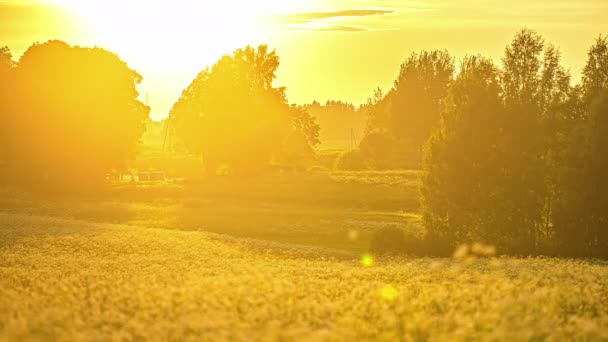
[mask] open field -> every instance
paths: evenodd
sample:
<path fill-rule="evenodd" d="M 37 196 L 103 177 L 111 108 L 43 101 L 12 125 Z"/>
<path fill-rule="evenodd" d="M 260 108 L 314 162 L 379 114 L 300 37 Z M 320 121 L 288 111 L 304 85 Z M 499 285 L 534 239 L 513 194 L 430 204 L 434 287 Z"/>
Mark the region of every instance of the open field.
<path fill-rule="evenodd" d="M 608 341 L 608 6 L 608 0 L 512 1 L 508 4 L 475 0 L 393 1 L 216 1 L 0 0 L 0 209 L 0 342 L 61 341 L 413 341 L 418 342 L 501 341 Z"/>
<path fill-rule="evenodd" d="M 35 195 L 4 188 L 0 203 L 0 340 L 47 339 L 150 339 L 289 340 L 301 339 L 338 340 L 369 339 L 394 340 L 564 340 L 608 340 L 608 262 L 541 258 L 443 259 L 374 256 L 362 263 L 374 230 L 393 225 L 416 234 L 422 232 L 418 210 L 418 173 L 411 171 L 393 172 L 344 172 L 250 180 L 223 178 L 195 183 L 120 183 L 97 195 L 80 196 Z"/>
<path fill-rule="evenodd" d="M 379 258 L 369 268 L 360 265 L 358 254 L 234 238 L 197 231 L 181 231 L 120 224 L 94 223 L 88 221 L 9 213 L 1 213 L 0 221 L 0 340 L 49 339 L 71 340 L 144 339 L 198 340 L 202 337 L 220 340 L 293 340 L 297 339 L 340 340 L 366 339 L 439 340 L 600 340 L 608 337 L 608 263 L 599 261 L 581 261 L 550 259 L 519 259 L 501 258 L 476 260 Z"/>
<path fill-rule="evenodd" d="M 371 234 L 380 227 L 395 226 L 417 234 L 421 232 L 419 214 L 418 175 L 417 171 L 395 171 L 391 172 L 341 172 L 295 175 L 280 175 L 259 179 L 248 179 L 220 178 L 197 182 L 119 183 L 107 191 L 95 195 L 73 196 L 34 195 L 12 190 L 4 190 L 0 205 L 5 211 L 60 217 L 106 223 L 114 223 L 180 230 L 201 230 L 235 236 L 364 252 L 368 249 Z"/>

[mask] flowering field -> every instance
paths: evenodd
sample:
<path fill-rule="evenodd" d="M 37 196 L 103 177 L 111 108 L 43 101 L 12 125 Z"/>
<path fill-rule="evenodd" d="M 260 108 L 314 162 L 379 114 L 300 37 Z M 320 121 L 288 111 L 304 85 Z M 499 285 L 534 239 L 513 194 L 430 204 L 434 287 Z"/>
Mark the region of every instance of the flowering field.
<path fill-rule="evenodd" d="M 5 212 L 0 214 L 0 340 L 50 339 L 71 340 L 145 339 L 196 340 L 203 338 L 219 340 L 353 340 L 357 339 L 404 340 L 608 340 L 608 262 L 547 259 L 488 258 L 484 259 L 389 259 L 334 250 L 228 237 L 201 231 L 184 231 L 105 223 Z"/>

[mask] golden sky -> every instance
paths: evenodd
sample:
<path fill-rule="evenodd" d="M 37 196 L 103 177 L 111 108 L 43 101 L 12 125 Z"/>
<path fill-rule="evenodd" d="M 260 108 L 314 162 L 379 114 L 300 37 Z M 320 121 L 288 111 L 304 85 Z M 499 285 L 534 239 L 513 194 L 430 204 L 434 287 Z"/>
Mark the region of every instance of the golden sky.
<path fill-rule="evenodd" d="M 198 72 L 224 54 L 244 45 L 266 43 L 277 50 L 282 60 L 276 84 L 287 86 L 289 101 L 295 103 L 340 99 L 358 104 L 364 102 L 376 86 L 388 89 L 397 75 L 400 64 L 411 52 L 423 49 L 445 48 L 458 58 L 474 53 L 481 53 L 499 61 L 505 46 L 517 30 L 525 27 L 537 30 L 549 41 L 561 48 L 564 63 L 577 79 L 584 62 L 587 49 L 599 34 L 608 34 L 608 0 L 349 0 L 226 0 L 216 1 L 196 0 L 148 1 L 108 0 L 0 0 L 0 46 L 8 45 L 17 57 L 33 42 L 60 38 L 72 44 L 101 46 L 115 52 L 133 68 L 145 77 L 140 89 L 143 100 L 148 92 L 153 118 L 165 117 L 173 103 Z"/>

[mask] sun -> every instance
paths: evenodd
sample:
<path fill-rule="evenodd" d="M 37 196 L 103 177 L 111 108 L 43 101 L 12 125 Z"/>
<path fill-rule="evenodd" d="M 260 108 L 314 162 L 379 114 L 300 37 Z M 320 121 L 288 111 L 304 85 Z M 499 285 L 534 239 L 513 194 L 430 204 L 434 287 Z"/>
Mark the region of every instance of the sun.
<path fill-rule="evenodd" d="M 152 107 L 152 117 L 159 119 L 164 117 L 181 92 L 201 70 L 214 64 L 221 56 L 248 45 L 268 44 L 271 49 L 280 48 L 292 50 L 298 48 L 289 36 L 293 32 L 276 27 L 276 20 L 280 15 L 325 10 L 333 7 L 332 0 L 233 0 L 211 1 L 183 0 L 162 1 L 156 0 L 143 1 L 133 0 L 30 0 L 59 7 L 68 12 L 77 23 L 77 32 L 72 32 L 73 39 L 67 38 L 68 43 L 84 46 L 97 46 L 118 54 L 123 61 L 144 76 L 143 82 L 138 88 L 142 99 Z"/>
<path fill-rule="evenodd" d="M 232 45 L 241 37 L 245 36 L 255 28 L 257 12 L 250 2 L 241 2 L 241 6 L 230 6 L 230 2 L 160 1 L 126 1 L 108 0 L 104 1 L 56 0 L 48 0 L 66 8 L 77 16 L 83 24 L 83 30 L 87 30 L 93 40 L 100 45 L 111 45 L 120 49 L 127 47 L 143 47 L 149 44 L 159 45 L 180 46 L 187 44 L 195 44 L 198 38 L 219 37 L 213 44 L 207 44 L 205 48 L 215 50 Z"/>
<path fill-rule="evenodd" d="M 81 30 L 86 33 L 89 43 L 115 51 L 127 60 L 139 63 L 162 65 L 172 63 L 187 64 L 196 60 L 196 64 L 209 63 L 221 56 L 247 44 L 255 44 L 267 41 L 270 33 L 264 27 L 264 20 L 275 14 L 293 12 L 301 9 L 307 2 L 303 0 L 291 0 L 279 1 L 269 0 L 253 1 L 245 0 L 203 1 L 186 0 L 164 1 L 153 0 L 146 1 L 94 0 L 87 1 L 77 0 L 47 0 L 42 1 L 64 7 L 81 21 Z"/>

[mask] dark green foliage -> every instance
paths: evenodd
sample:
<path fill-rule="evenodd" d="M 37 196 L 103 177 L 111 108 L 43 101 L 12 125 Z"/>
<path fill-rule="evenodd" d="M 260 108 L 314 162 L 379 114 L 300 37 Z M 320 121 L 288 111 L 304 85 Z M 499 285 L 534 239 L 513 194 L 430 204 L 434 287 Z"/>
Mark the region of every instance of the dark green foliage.
<path fill-rule="evenodd" d="M 560 249 L 565 254 L 571 256 L 585 256 L 608 257 L 608 179 L 606 171 L 608 167 L 608 89 L 608 40 L 600 37 L 588 52 L 588 60 L 584 70 L 582 84 L 573 97 L 573 117 L 577 119 L 572 124 L 560 167 L 560 190 L 553 216 L 556 238 L 564 242 Z"/>
<path fill-rule="evenodd" d="M 391 104 L 391 114 L 389 124 L 389 131 L 398 139 L 409 145 L 415 156 L 420 161 L 421 146 L 427 141 L 433 130 L 439 125 L 441 109 L 454 73 L 454 60 L 446 50 L 437 50 L 433 51 L 423 51 L 418 54 L 413 54 L 402 64 L 399 76 L 395 83 L 395 94 Z"/>
<path fill-rule="evenodd" d="M 370 246 L 371 252 L 379 254 L 398 254 L 404 252 L 405 243 L 405 239 L 403 231 L 401 228 L 394 226 L 387 226 L 381 228 L 375 232 L 372 237 Z"/>
<path fill-rule="evenodd" d="M 6 90 L 11 88 L 11 82 L 9 78 L 12 70 L 15 65 L 11 51 L 8 47 L 2 47 L 0 50 L 0 180 L 3 180 L 6 176 L 6 168 L 8 149 L 7 147 L 8 143 L 8 135 L 9 131 L 7 130 L 8 116 L 8 106 L 10 99 L 10 94 Z"/>
<path fill-rule="evenodd" d="M 459 74 L 450 87 L 443 111 L 441 125 L 427 145 L 422 188 L 423 219 L 428 231 L 426 241 L 435 240 L 452 247 L 462 243 L 482 242 L 494 244 L 502 253 L 586 256 L 608 256 L 608 202 L 605 195 L 608 191 L 608 179 L 605 175 L 608 168 L 608 92 L 608 52 L 606 38 L 600 38 L 590 51 L 581 87 L 570 87 L 570 75 L 560 65 L 560 55 L 557 49 L 549 45 L 534 31 L 521 30 L 505 50 L 502 71 L 494 66 L 491 61 L 478 56 L 468 57 L 462 62 Z"/>
<path fill-rule="evenodd" d="M 408 159 L 403 156 L 395 146 L 399 146 L 399 141 L 389 132 L 385 130 L 375 130 L 368 133 L 363 139 L 360 144 L 360 151 L 369 166 L 374 169 L 380 170 L 403 169 L 412 169 L 417 167 L 407 167 L 414 165 L 408 164 Z"/>
<path fill-rule="evenodd" d="M 366 160 L 363 154 L 358 150 L 347 151 L 342 153 L 336 160 L 335 165 L 335 169 L 340 170 L 358 171 L 368 169 Z"/>
<path fill-rule="evenodd" d="M 456 246 L 453 240 L 432 234 L 426 234 L 423 238 L 410 233 L 405 233 L 401 228 L 394 226 L 387 226 L 376 231 L 372 236 L 370 244 L 370 249 L 373 253 L 382 254 L 400 254 L 412 256 L 421 256 L 448 257 L 452 256 Z"/>
<path fill-rule="evenodd" d="M 433 130 L 439 126 L 441 109 L 454 73 L 454 61 L 447 51 L 443 50 L 434 51 L 423 51 L 410 55 L 402 64 L 398 78 L 394 81 L 394 86 L 385 96 L 380 89 L 376 89 L 372 98 L 368 100 L 367 106 L 369 117 L 366 135 L 360 145 L 362 150 L 367 149 L 365 155 L 372 160 L 371 164 L 378 169 L 421 168 L 423 146 L 430 136 Z M 391 139 L 389 144 L 379 139 Z"/>
<path fill-rule="evenodd" d="M 499 71 L 490 60 L 478 56 L 466 57 L 461 66 L 461 72 L 451 87 L 443 117 L 442 127 L 433 137 L 428 144 L 423 179 L 422 195 L 423 205 L 423 218 L 429 234 L 429 239 L 451 241 L 459 243 L 487 240 L 497 241 L 499 231 L 508 234 L 512 213 L 505 210 L 509 205 L 508 176 L 503 173 L 506 167 L 502 158 L 508 148 L 501 133 L 505 124 L 508 119 L 500 97 Z"/>

